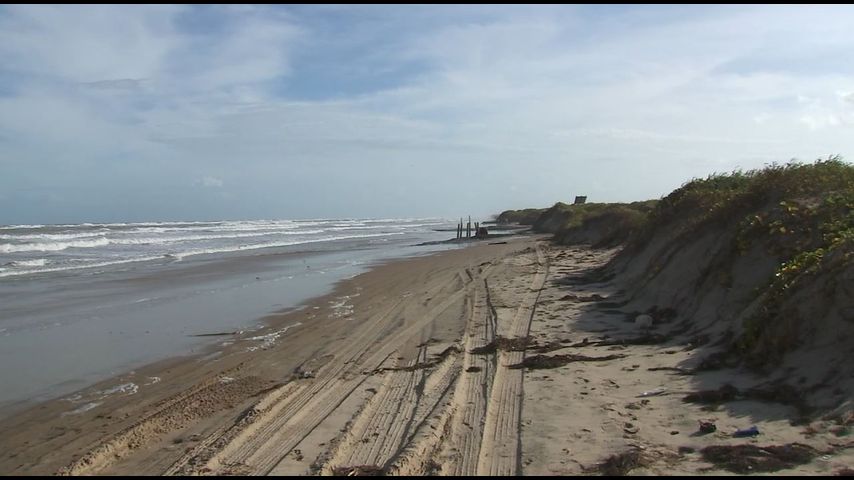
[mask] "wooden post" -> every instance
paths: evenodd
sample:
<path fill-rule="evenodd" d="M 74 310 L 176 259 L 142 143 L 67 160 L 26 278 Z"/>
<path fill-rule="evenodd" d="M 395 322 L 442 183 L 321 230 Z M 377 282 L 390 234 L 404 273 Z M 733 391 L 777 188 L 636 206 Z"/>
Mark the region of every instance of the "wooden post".
<path fill-rule="evenodd" d="M 466 238 L 471 238 L 471 220 L 470 216 L 468 217 L 467 228 L 466 232 L 467 230 Z"/>

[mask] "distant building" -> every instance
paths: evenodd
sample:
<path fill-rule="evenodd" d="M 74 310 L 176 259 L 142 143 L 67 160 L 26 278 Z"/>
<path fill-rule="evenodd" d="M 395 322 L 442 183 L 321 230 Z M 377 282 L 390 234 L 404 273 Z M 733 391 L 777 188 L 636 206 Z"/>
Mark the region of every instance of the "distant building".
<path fill-rule="evenodd" d="M 585 204 L 587 199 L 587 196 L 576 196 L 575 199 L 574 204 L 578 205 L 579 204 Z"/>

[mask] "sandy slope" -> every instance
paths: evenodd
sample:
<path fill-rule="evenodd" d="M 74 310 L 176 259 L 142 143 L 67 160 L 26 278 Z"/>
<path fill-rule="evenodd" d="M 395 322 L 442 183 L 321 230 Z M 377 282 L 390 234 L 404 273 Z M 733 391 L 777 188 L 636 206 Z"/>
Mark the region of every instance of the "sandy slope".
<path fill-rule="evenodd" d="M 632 342 L 646 335 L 620 307 L 625 299 L 620 281 L 596 283 L 585 278 L 592 267 L 602 264 L 616 252 L 569 247 L 551 252 L 551 274 L 537 306 L 530 335 L 542 346 L 559 342 L 566 347 L 548 351 L 549 356 L 573 354 L 594 358 L 619 356 L 613 359 L 572 362 L 558 368 L 527 370 L 521 436 L 522 473 L 526 475 L 575 475 L 599 472 L 598 465 L 611 455 L 637 451 L 640 465 L 629 473 L 651 475 L 716 475 L 733 473 L 705 461 L 701 452 L 704 447 L 749 445 L 764 446 L 800 443 L 815 448 L 815 457 L 807 464 L 780 470 L 776 474 L 825 475 L 854 466 L 853 442 L 833 418 L 794 426 L 792 422 L 802 416 L 794 406 L 751 400 L 738 400 L 709 406 L 683 402 L 684 396 L 698 391 L 717 389 L 728 382 L 742 390 L 766 385 L 767 379 L 739 369 L 687 374 L 707 352 L 690 345 L 691 337 L 679 333 L 673 324 L 658 324 L 648 333 L 672 338 L 659 342 Z M 756 437 L 734 438 L 732 433 L 756 425 L 761 433 Z M 699 421 L 714 421 L 718 431 L 701 435 Z"/>
<path fill-rule="evenodd" d="M 612 257 L 614 251 L 553 247 L 533 239 L 486 245 L 386 265 L 342 284 L 332 295 L 317 300 L 303 310 L 271 319 L 269 330 L 233 337 L 220 353 L 155 365 L 88 390 L 78 398 L 47 403 L 0 425 L 0 473 L 141 474 L 301 474 L 366 473 L 377 467 L 387 474 L 495 475 L 596 473 L 598 464 L 612 454 L 636 450 L 639 465 L 632 473 L 678 474 L 722 473 L 696 452 L 708 445 L 807 443 L 821 452 L 812 462 L 780 473 L 826 474 L 854 465 L 849 441 L 830 421 L 792 427 L 789 420 L 797 415 L 790 406 L 744 401 L 727 403 L 711 411 L 681 401 L 686 393 L 728 382 L 745 389 L 762 381 L 743 373 L 684 375 L 672 368 L 690 365 L 698 351 L 677 335 L 663 344 L 639 345 L 614 340 L 636 338 L 641 334 L 619 309 L 620 292 L 616 284 L 586 282 L 583 275 Z M 99 396 L 117 382 L 134 382 L 139 391 Z M 733 439 L 731 432 L 755 424 L 763 434 L 755 438 Z M 714 420 L 719 431 L 703 436 L 696 434 L 699 420 Z M 85 401 L 102 402 L 90 411 L 68 414 Z M 547 369 L 519 368 L 530 361 Z M 639 396 L 660 387 L 657 395 Z"/>

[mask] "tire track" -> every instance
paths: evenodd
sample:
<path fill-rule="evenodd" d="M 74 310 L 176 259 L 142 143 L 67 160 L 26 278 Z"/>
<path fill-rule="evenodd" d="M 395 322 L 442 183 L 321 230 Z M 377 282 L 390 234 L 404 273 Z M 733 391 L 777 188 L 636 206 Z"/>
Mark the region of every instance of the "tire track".
<path fill-rule="evenodd" d="M 329 465 L 332 469 L 343 466 L 372 465 L 387 470 L 397 458 L 401 456 L 429 415 L 434 411 L 458 373 L 458 355 L 453 353 L 445 356 L 432 373 L 426 369 L 434 366 L 428 363 L 427 347 L 421 347 L 419 354 L 405 369 L 387 372 L 382 390 L 372 400 L 359 417 L 333 460 Z M 425 368 L 411 369 L 419 365 L 430 365 Z M 453 346 L 448 350 L 457 351 Z"/>
<path fill-rule="evenodd" d="M 512 352 L 498 351 L 493 385 L 489 396 L 481 446 L 476 471 L 476 475 L 519 475 L 520 424 L 522 396 L 523 370 L 510 370 L 507 366 L 521 362 L 524 358 L 524 351 Z M 513 339 L 527 337 L 535 307 L 548 272 L 548 265 L 540 247 L 536 246 L 536 271 L 531 282 L 530 290 L 524 298 L 515 313 L 510 330 Z"/>
<path fill-rule="evenodd" d="M 320 370 L 313 381 L 302 383 L 300 388 L 281 389 L 268 395 L 263 402 L 269 407 L 260 410 L 254 421 L 246 425 L 200 468 L 199 463 L 183 458 L 179 463 L 197 465 L 194 471 L 211 472 L 216 474 L 239 473 L 266 474 L 273 470 L 279 462 L 341 404 L 368 376 L 364 373 L 376 370 L 405 342 L 418 335 L 442 313 L 469 294 L 471 281 L 411 324 L 383 339 L 395 315 L 399 313 L 402 300 L 398 300 L 385 314 L 376 318 L 347 344 L 343 352 L 337 352 L 336 358 Z M 404 385 L 410 390 L 418 383 L 410 378 Z M 387 451 L 389 447 L 383 447 L 377 451 Z M 394 434 L 399 439 L 400 432 Z"/>
<path fill-rule="evenodd" d="M 357 361 L 371 343 L 372 337 L 387 319 L 395 312 L 402 300 L 399 300 L 382 315 L 378 316 L 365 327 L 332 362 L 318 371 L 316 381 L 312 383 L 302 382 L 293 382 L 285 385 L 267 395 L 254 407 L 257 412 L 252 422 L 238 423 L 223 432 L 218 432 L 204 441 L 205 445 L 198 451 L 193 451 L 183 457 L 168 470 L 166 474 L 183 474 L 217 472 L 222 469 L 229 469 L 234 465 L 240 465 L 264 439 L 271 435 L 312 398 L 325 388 L 330 388 L 335 381 L 339 382 L 352 362 Z"/>
<path fill-rule="evenodd" d="M 414 416 L 418 396 L 416 389 L 424 374 L 422 370 L 386 372 L 382 388 L 357 419 L 332 462 L 333 466 L 373 465 L 383 468 L 401 445 L 406 426 Z M 425 348 L 409 366 L 417 365 L 419 361 L 426 360 Z"/>
<path fill-rule="evenodd" d="M 165 400 L 154 407 L 152 412 L 133 424 L 92 446 L 89 451 L 80 458 L 57 472 L 60 475 L 84 475 L 97 473 L 139 449 L 155 441 L 166 433 L 179 429 L 200 419 L 239 403 L 269 387 L 270 386 L 258 377 L 244 377 L 228 382 L 223 382 L 227 375 L 239 376 L 240 365 L 197 384 L 180 395 Z"/>
<path fill-rule="evenodd" d="M 493 342 L 495 338 L 495 320 L 489 299 L 487 282 L 484 278 L 484 284 L 476 289 L 473 295 L 467 332 L 462 374 L 456 386 L 452 406 L 452 416 L 443 452 L 441 456 L 444 460 L 442 467 L 443 474 L 458 476 L 463 475 L 475 475 L 482 437 L 482 426 L 486 411 L 486 404 L 491 386 L 495 368 L 493 355 L 477 355 L 470 352 Z"/>

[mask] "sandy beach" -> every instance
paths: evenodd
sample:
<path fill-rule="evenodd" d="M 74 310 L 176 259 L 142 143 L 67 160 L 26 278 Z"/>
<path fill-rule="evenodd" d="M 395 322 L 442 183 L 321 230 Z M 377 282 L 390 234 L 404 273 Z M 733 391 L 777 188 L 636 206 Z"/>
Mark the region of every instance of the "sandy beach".
<path fill-rule="evenodd" d="M 321 5 L 285 4 L 57 5 L 0 6 L 0 476 L 80 475 L 453 476 L 854 475 L 854 75 L 844 53 L 854 51 L 854 9 L 845 6 L 681 5 Z"/>
<path fill-rule="evenodd" d="M 761 383 L 761 378 L 722 376 L 720 372 L 686 375 L 699 351 L 677 335 L 662 342 L 636 340 L 661 331 L 643 332 L 618 308 L 622 290 L 618 279 L 596 282 L 590 272 L 609 261 L 617 250 L 553 246 L 540 237 L 526 237 L 389 263 L 339 284 L 332 294 L 310 301 L 303 309 L 265 319 L 268 327 L 260 332 L 221 335 L 222 343 L 204 354 L 157 363 L 32 409 L 2 422 L 0 471 L 4 474 L 242 474 L 307 475 L 311 474 L 566 475 L 613 473 L 687 475 L 728 473 L 698 452 L 710 446 L 803 444 L 816 453 L 808 461 L 780 471 L 786 474 L 830 474 L 853 464 L 850 441 L 834 429 L 833 421 L 797 424 L 795 407 L 746 399 L 714 407 L 682 401 L 686 395 L 730 383 L 744 389 Z M 734 431 L 756 425 L 761 436 L 733 438 Z M 697 431 L 700 420 L 716 424 L 716 431 L 707 434 Z"/>

